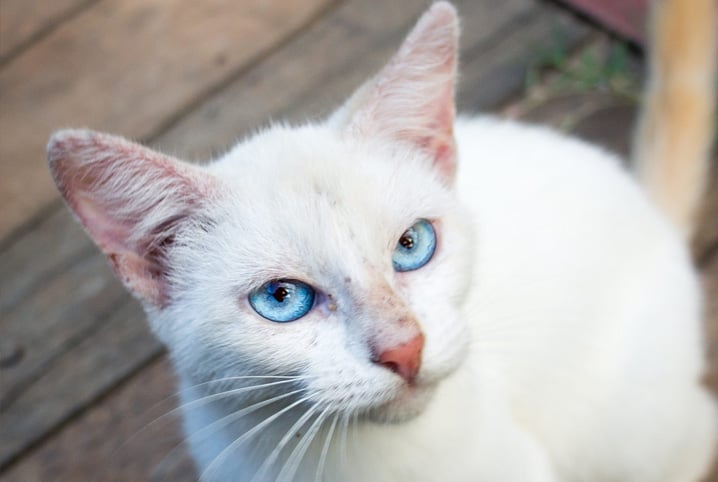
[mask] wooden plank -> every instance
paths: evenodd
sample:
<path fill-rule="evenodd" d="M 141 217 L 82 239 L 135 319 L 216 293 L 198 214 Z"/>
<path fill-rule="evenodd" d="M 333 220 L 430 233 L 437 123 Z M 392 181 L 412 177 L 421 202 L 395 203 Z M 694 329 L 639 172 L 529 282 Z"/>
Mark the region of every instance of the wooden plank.
<path fill-rule="evenodd" d="M 699 227 L 694 237 L 693 244 L 693 251 L 699 263 L 704 264 L 708 263 L 713 258 L 718 258 L 718 151 L 712 160 L 713 161 L 707 190 L 703 200 L 701 211 L 699 214 Z"/>
<path fill-rule="evenodd" d="M 113 309 L 126 302 L 126 294 L 120 283 L 113 278 L 105 261 L 101 256 L 88 256 L 73 264 L 62 276 L 57 276 L 32 295 L 31 302 L 22 304 L 2 317 L 2 340 L 17 345 L 24 353 L 21 362 L 4 370 L 0 398 L 0 412 L 12 405 L 14 399 L 34 381 L 60 355 L 110 315 Z"/>
<path fill-rule="evenodd" d="M 169 416 L 147 428 L 152 421 L 174 408 L 177 402 L 174 379 L 167 359 L 163 358 L 155 362 L 88 411 L 64 430 L 33 453 L 32 457 L 22 460 L 1 476 L 5 482 L 41 482 L 53 480 L 66 481 L 165 481 L 188 482 L 197 480 L 192 466 L 183 448 L 171 453 L 173 449 L 182 439 L 177 418 Z"/>
<path fill-rule="evenodd" d="M 330 14 L 327 21 L 298 38 L 289 46 L 247 72 L 245 76 L 207 101 L 192 115 L 182 119 L 156 141 L 156 145 L 189 159 L 206 159 L 223 150 L 236 141 L 238 134 L 265 124 L 270 119 L 286 119 L 297 122 L 326 115 L 381 66 L 394 51 L 426 3 L 421 0 L 389 4 L 380 8 L 373 2 L 352 2 Z M 550 43 L 560 39 L 570 48 L 586 38 L 588 30 L 549 5 L 529 3 L 524 0 L 489 0 L 475 1 L 464 0 L 455 3 L 463 20 L 460 89 L 458 103 L 460 110 L 469 111 L 494 107 L 522 88 L 527 68 L 538 53 Z"/>
<path fill-rule="evenodd" d="M 561 95 L 533 107 L 522 114 L 522 119 L 531 122 L 540 122 L 570 133 L 589 142 L 601 145 L 608 150 L 628 159 L 633 128 L 637 113 L 637 106 L 626 98 L 605 92 L 596 91 L 588 93 Z"/>
<path fill-rule="evenodd" d="M 53 279 L 82 257 L 94 252 L 93 244 L 62 204 L 58 202 L 45 220 L 20 241 L 11 245 L 0 256 L 0 264 L 4 273 L 9 275 L 0 277 L 0 321 L 10 311 L 33 293 L 38 291 L 42 285 Z"/>
<path fill-rule="evenodd" d="M 107 321 L 72 348 L 73 357 L 59 357 L 46 367 L 32 384 L 25 388 L 0 414 L 0 424 L 3 428 L 3 435 L 0 439 L 0 467 L 9 464 L 15 456 L 39 439 L 37 427 L 57 426 L 57 420 L 66 419 L 102 395 L 108 385 L 112 385 L 137 369 L 139 364 L 145 363 L 159 352 L 161 346 L 150 334 L 141 309 L 134 303 L 127 303 L 109 315 Z M 90 379 L 94 383 L 84 383 Z"/>
<path fill-rule="evenodd" d="M 0 64 L 4 63 L 7 59 L 21 49 L 25 47 L 40 35 L 55 26 L 60 22 L 96 2 L 98 0 L 55 0 L 51 2 L 40 0 L 0 0 Z"/>
<path fill-rule="evenodd" d="M 589 29 L 549 3 L 538 3 L 527 9 L 503 25 L 482 42 L 466 49 L 462 57 L 464 65 L 460 79 L 459 104 L 461 110 L 472 112 L 497 108 L 514 92 L 522 91 L 525 85 L 527 71 L 541 54 L 559 44 L 569 52 L 588 39 Z"/>
<path fill-rule="evenodd" d="M 424 0 L 408 1 L 385 8 L 379 0 L 348 2 L 331 12 L 287 45 L 218 92 L 153 143 L 186 157 L 202 157 L 268 118 L 287 115 L 296 120 L 302 111 L 315 115 L 326 112 L 349 93 L 382 64 L 395 49 L 417 16 L 426 6 Z M 474 55 L 464 67 L 472 79 L 489 78 L 470 90 L 486 89 L 504 97 L 524 85 L 522 76 L 532 52 L 542 47 L 540 40 L 549 40 L 556 27 L 554 11 L 548 7 L 526 4 L 523 0 L 466 2 L 458 4 L 464 19 L 464 47 Z M 59 269 L 57 259 L 64 254 L 50 242 L 46 249 L 51 253 L 33 261 L 32 250 L 44 241 L 59 236 L 71 246 L 74 237 L 80 245 L 84 237 L 77 228 L 62 221 L 62 215 L 50 217 L 0 255 L 0 265 L 8 254 L 23 261 L 14 263 L 15 269 L 32 272 L 21 289 L 23 302 L 12 309 L 19 314 L 48 288 L 46 279 Z M 82 373 L 80 367 L 114 349 L 113 337 L 108 335 L 83 351 L 49 340 L 33 349 L 38 352 L 36 366 L 62 365 L 62 373 Z M 93 398 L 83 394 L 71 403 L 47 408 L 50 415 L 22 423 L 22 433 L 29 434 L 28 439 L 38 440 Z M 522 63 L 522 67 L 511 71 L 511 77 L 492 75 L 492 68 L 501 69 L 505 62 L 490 45 L 516 26 L 517 17 L 525 24 L 543 26 L 516 30 L 517 41 L 505 50 L 509 58 Z M 85 391 L 98 394 L 109 389 L 128 370 L 119 366 L 113 377 L 99 372 L 100 377 L 90 373 L 65 379 L 66 385 L 82 384 Z M 52 405 L 58 385 L 39 383 L 35 367 L 33 379 L 24 385 L 23 396 L 37 399 L 34 411 L 43 412 L 42 402 Z M 53 291 L 55 300 L 72 310 L 82 310 L 83 302 L 76 299 L 75 283 L 63 283 L 61 275 L 53 286 L 64 286 L 65 290 Z M 122 325 L 115 324 L 107 328 L 98 319 L 103 307 L 95 306 L 85 310 L 90 323 L 82 328 L 92 337 L 95 330 L 120 330 Z M 63 336 L 84 339 L 71 318 L 62 317 L 56 322 L 63 327 Z M 122 362 L 138 367 L 153 353 L 138 355 L 130 349 Z M 578 41 L 586 31 L 567 21 L 564 25 L 570 39 Z M 110 279 L 109 271 L 99 262 L 92 262 L 100 279 Z M 19 398 L 9 407 L 18 413 L 25 409 L 25 399 Z M 506 84 L 503 89 L 491 88 L 490 80 Z M 13 458 L 22 451 L 22 446 L 16 446 Z M 57 347 L 67 347 L 66 351 L 58 354 Z M 487 103 L 505 100 L 485 98 Z M 9 416 L 4 423 L 17 423 Z M 5 324 L 0 320 L 0 336 Z M 93 252 L 92 258 L 99 259 L 99 254 Z M 82 263 L 84 258 L 80 257 L 74 263 Z"/>
<path fill-rule="evenodd" d="M 64 23 L 0 71 L 0 132 L 2 136 L 0 147 L 0 238 L 4 238 L 57 195 L 48 175 L 45 163 L 44 146 L 51 131 L 61 127 L 87 125 L 124 134 L 134 138 L 147 138 L 193 102 L 216 87 L 239 69 L 265 54 L 328 5 L 332 0 L 297 0 L 290 2 L 269 2 L 262 0 L 210 0 L 199 2 L 176 0 L 104 0 Z"/>

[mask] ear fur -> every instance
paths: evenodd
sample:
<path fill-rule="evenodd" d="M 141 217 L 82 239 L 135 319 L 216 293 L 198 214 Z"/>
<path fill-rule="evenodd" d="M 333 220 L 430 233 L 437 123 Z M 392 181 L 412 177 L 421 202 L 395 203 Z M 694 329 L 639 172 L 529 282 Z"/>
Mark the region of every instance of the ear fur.
<path fill-rule="evenodd" d="M 455 112 L 454 99 L 457 62 L 458 20 L 455 8 L 445 1 L 435 4 L 422 16 L 397 53 L 377 75 L 355 92 L 345 105 L 332 116 L 329 122 L 346 130 L 352 135 L 364 137 L 377 136 L 409 144 L 430 156 L 439 172 L 451 183 L 456 167 L 456 151 L 453 130 Z"/>
<path fill-rule="evenodd" d="M 52 176 L 61 194 L 84 228 L 107 257 L 116 274 L 133 294 L 153 307 L 163 308 L 167 300 L 167 270 L 165 255 L 181 223 L 196 212 L 213 188 L 213 178 L 200 169 L 121 138 L 85 130 L 63 130 L 52 135 L 47 148 L 48 161 Z"/>

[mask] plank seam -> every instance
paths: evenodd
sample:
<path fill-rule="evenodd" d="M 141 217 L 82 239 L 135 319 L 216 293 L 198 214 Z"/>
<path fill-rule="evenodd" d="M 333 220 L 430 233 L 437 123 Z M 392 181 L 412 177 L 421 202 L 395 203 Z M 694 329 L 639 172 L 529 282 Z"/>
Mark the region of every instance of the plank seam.
<path fill-rule="evenodd" d="M 132 301 L 123 292 L 122 295 L 117 297 L 114 302 L 110 303 L 107 309 L 102 311 L 84 330 L 78 332 L 68 339 L 58 347 L 57 353 L 41 363 L 16 385 L 7 389 L 2 397 L 0 397 L 0 415 L 14 404 L 18 398 L 44 374 L 48 366 L 84 341 L 88 337 L 102 329 L 110 318 L 110 315 Z"/>
<path fill-rule="evenodd" d="M 116 380 L 114 384 L 106 390 L 100 391 L 94 396 L 89 398 L 86 404 L 78 405 L 75 409 L 68 412 L 67 416 L 40 436 L 29 442 L 21 449 L 0 464 L 0 475 L 4 472 L 8 471 L 25 456 L 32 452 L 44 443 L 59 434 L 68 425 L 83 415 L 86 411 L 111 395 L 114 391 L 119 390 L 125 385 L 141 371 L 157 361 L 164 355 L 165 351 L 162 346 L 149 355 L 134 368 Z"/>
<path fill-rule="evenodd" d="M 288 32 L 284 38 L 269 46 L 263 51 L 259 52 L 251 59 L 237 69 L 231 72 L 222 80 L 200 93 L 190 102 L 184 106 L 180 107 L 153 131 L 146 135 L 139 138 L 140 142 L 147 144 L 160 137 L 186 117 L 199 109 L 205 101 L 229 86 L 266 59 L 270 57 L 293 41 L 298 34 L 314 25 L 318 20 L 343 4 L 345 0 L 334 0 L 321 8 L 301 25 L 297 25 L 294 29 Z M 42 207 L 24 223 L 14 229 L 0 240 L 0 256 L 12 245 L 21 239 L 49 216 L 58 206 L 63 204 L 60 200 L 56 199 Z M 90 0 L 94 2 L 99 0 Z"/>
<path fill-rule="evenodd" d="M 0 256 L 5 254 L 11 247 L 22 240 L 22 239 L 50 217 L 55 214 L 64 206 L 64 202 L 60 199 L 55 199 L 50 202 L 41 208 L 33 215 L 7 235 L 5 238 L 0 240 Z"/>
<path fill-rule="evenodd" d="M 288 32 L 286 36 L 257 54 L 251 59 L 230 73 L 222 80 L 213 86 L 211 86 L 203 93 L 198 94 L 194 99 L 178 110 L 143 139 L 140 140 L 144 143 L 149 143 L 159 138 L 174 127 L 183 119 L 199 109 L 206 101 L 225 89 L 270 57 L 290 44 L 304 29 L 309 29 L 322 18 L 343 4 L 346 0 L 335 0 L 320 8 L 307 21 Z"/>
<path fill-rule="evenodd" d="M 72 256 L 65 258 L 58 265 L 44 273 L 43 276 L 28 284 L 16 298 L 8 302 L 6 306 L 0 306 L 0 316 L 4 316 L 13 312 L 21 302 L 25 300 L 23 295 L 30 293 L 36 293 L 55 280 L 67 270 L 93 254 L 98 252 L 96 247 L 93 245 L 76 253 Z"/>
<path fill-rule="evenodd" d="M 4 67 L 20 56 L 34 44 L 46 37 L 54 31 L 63 23 L 75 17 L 100 0 L 88 0 L 66 11 L 32 34 L 28 38 L 21 42 L 0 58 L 0 68 Z"/>

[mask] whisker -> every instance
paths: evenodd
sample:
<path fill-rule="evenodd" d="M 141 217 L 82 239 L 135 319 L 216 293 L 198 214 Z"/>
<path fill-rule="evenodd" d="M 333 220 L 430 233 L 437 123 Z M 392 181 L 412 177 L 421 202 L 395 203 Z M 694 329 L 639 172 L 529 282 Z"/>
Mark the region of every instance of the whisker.
<path fill-rule="evenodd" d="M 348 429 L 350 413 L 343 415 L 342 420 L 342 434 L 340 437 L 340 460 L 342 465 L 346 465 L 348 459 L 347 456 L 347 445 Z"/>
<path fill-rule="evenodd" d="M 219 419 L 189 435 L 189 439 L 198 437 L 204 439 L 213 432 L 231 423 L 236 420 L 274 402 L 278 401 L 299 393 L 306 391 L 306 389 L 300 389 L 280 395 L 250 405 Z M 182 442 L 173 447 L 158 465 L 158 469 L 182 446 Z"/>
<path fill-rule="evenodd" d="M 292 379 L 293 380 L 284 380 L 246 387 L 242 387 L 212 394 L 194 400 L 185 404 L 179 406 L 163 415 L 161 418 L 173 414 L 180 410 L 194 408 L 198 406 L 206 405 L 207 403 L 229 397 L 230 396 L 252 391 L 258 389 L 281 385 L 289 383 L 294 383 L 297 381 Z"/>
<path fill-rule="evenodd" d="M 257 481 L 261 482 L 260 474 L 263 477 L 272 462 L 273 463 L 279 455 L 281 451 L 298 430 L 309 420 L 318 407 L 318 403 L 311 407 L 296 421 L 279 442 L 262 464 L 253 477 L 251 482 Z"/>
<path fill-rule="evenodd" d="M 184 389 L 172 395 L 166 397 L 145 411 L 145 413 L 149 413 L 157 407 L 184 392 L 194 388 L 214 383 L 248 378 L 282 378 L 283 380 L 266 384 L 255 385 L 250 387 L 243 387 L 214 394 L 194 400 L 185 404 L 180 405 L 156 418 L 143 426 L 124 441 L 113 453 L 116 453 L 123 449 L 132 442 L 139 436 L 149 430 L 157 424 L 169 417 L 186 408 L 190 408 L 196 405 L 203 405 L 217 399 L 229 396 L 246 391 L 299 381 L 307 378 L 300 377 L 294 377 L 290 379 L 287 377 L 268 377 L 253 376 L 249 377 L 230 377 L 222 378 L 198 384 Z"/>
<path fill-rule="evenodd" d="M 352 423 L 351 427 L 353 430 L 352 435 L 352 439 L 355 446 L 357 445 L 357 440 L 359 423 L 358 420 L 359 414 L 359 410 L 354 410 L 352 414 Z"/>
<path fill-rule="evenodd" d="M 329 447 L 339 418 L 339 413 L 337 412 L 334 416 L 328 432 L 325 438 L 325 442 L 323 446 L 319 461 L 318 466 L 317 472 L 315 478 L 315 482 L 321 482 L 322 480 Z"/>
<path fill-rule="evenodd" d="M 204 480 L 208 480 L 207 478 L 231 453 L 238 448 L 247 440 L 263 428 L 275 420 L 283 414 L 299 405 L 300 404 L 312 398 L 311 395 L 296 401 L 283 409 L 275 413 L 256 425 L 251 429 L 241 435 L 233 442 L 222 450 L 220 453 L 200 475 L 200 482 Z"/>
<path fill-rule="evenodd" d="M 286 479 L 287 482 L 291 482 L 313 440 L 320 429 L 322 424 L 326 417 L 327 412 L 332 408 L 328 406 L 320 414 L 310 427 L 305 435 L 289 456 L 283 468 L 280 472 L 277 478 L 278 482 Z"/>

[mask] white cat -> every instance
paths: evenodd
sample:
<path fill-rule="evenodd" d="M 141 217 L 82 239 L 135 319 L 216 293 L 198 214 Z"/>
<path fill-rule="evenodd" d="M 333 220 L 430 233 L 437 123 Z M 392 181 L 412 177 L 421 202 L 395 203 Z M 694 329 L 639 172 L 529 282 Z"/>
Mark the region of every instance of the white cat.
<path fill-rule="evenodd" d="M 699 380 L 704 370 L 700 289 L 684 241 L 690 232 L 710 135 L 712 2 L 669 0 L 658 13 L 654 84 L 648 99 L 651 109 L 639 138 L 643 186 L 633 180 L 610 153 L 550 131 L 491 118 L 454 120 L 457 20 L 453 6 L 437 2 L 420 20 L 391 62 L 326 122 L 295 127 L 272 126 L 206 166 L 189 165 L 116 137 L 83 130 L 58 131 L 48 145 L 50 168 L 62 195 L 130 291 L 143 302 L 153 330 L 168 348 L 181 381 L 186 433 L 202 479 L 224 481 L 694 481 L 707 471 L 717 433 L 715 406 Z M 690 107 L 681 96 L 696 96 L 704 103 L 676 122 L 677 110 Z M 687 15 L 694 19 L 687 30 L 672 28 Z M 682 61 L 668 59 L 674 40 Z M 675 75 L 675 68 L 692 69 L 693 75 Z M 695 176 L 679 183 L 681 173 Z"/>

